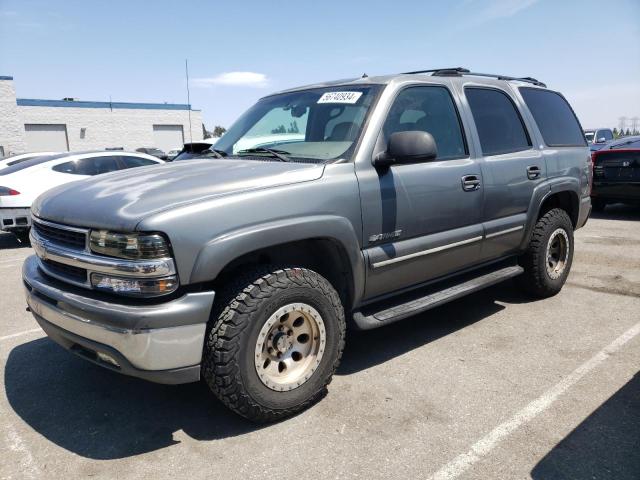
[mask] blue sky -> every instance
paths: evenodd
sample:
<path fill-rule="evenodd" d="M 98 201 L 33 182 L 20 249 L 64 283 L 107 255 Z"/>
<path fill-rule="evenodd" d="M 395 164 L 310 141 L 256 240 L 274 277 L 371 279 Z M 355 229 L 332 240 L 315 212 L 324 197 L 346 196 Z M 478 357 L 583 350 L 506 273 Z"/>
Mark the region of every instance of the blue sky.
<path fill-rule="evenodd" d="M 640 0 L 598 1 L 516 0 L 408 1 L 250 1 L 156 1 L 0 0 L 0 75 L 14 75 L 18 97 L 54 99 L 73 97 L 89 100 L 137 101 L 186 103 L 184 59 L 189 58 L 192 106 L 203 110 L 205 123 L 210 130 L 215 124 L 227 126 L 260 96 L 288 87 L 330 79 L 379 74 L 434 67 L 463 66 L 478 71 L 535 77 L 567 95 L 585 126 L 617 126 L 619 116 L 640 117 Z"/>

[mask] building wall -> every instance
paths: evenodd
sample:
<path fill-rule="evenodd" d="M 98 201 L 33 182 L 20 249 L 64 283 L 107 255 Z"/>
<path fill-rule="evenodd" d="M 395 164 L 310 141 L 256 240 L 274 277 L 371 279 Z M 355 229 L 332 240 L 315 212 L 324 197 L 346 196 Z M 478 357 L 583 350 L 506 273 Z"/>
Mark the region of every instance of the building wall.
<path fill-rule="evenodd" d="M 153 125 L 183 125 L 185 143 L 190 141 L 189 122 L 189 110 L 164 109 L 156 108 L 151 109 L 139 108 L 93 108 L 66 106 L 28 106 L 18 105 L 17 110 L 22 133 L 26 124 L 62 124 L 66 125 L 69 150 L 79 150 L 102 149 L 112 147 L 121 147 L 128 151 L 141 147 L 154 146 L 154 138 Z M 191 129 L 194 142 L 202 139 L 202 112 L 198 110 L 191 110 Z"/>
<path fill-rule="evenodd" d="M 0 76 L 0 145 L 4 151 L 4 155 L 7 156 L 11 153 L 19 153 L 25 151 L 24 134 L 24 126 L 19 116 L 18 109 L 16 102 L 16 96 L 12 77 Z"/>

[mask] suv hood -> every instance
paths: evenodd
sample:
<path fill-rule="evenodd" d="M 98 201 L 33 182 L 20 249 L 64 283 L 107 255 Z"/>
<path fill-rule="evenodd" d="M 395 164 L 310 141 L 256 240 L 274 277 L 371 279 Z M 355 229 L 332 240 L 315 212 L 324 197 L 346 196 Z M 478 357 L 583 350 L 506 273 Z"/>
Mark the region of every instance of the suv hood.
<path fill-rule="evenodd" d="M 324 169 L 324 165 L 236 159 L 203 159 L 136 168 L 102 175 L 53 188 L 37 198 L 32 206 L 32 214 L 43 219 L 70 225 L 126 231 L 133 231 L 138 223 L 146 217 L 164 210 L 214 197 L 257 189 L 314 180 L 320 178 Z"/>

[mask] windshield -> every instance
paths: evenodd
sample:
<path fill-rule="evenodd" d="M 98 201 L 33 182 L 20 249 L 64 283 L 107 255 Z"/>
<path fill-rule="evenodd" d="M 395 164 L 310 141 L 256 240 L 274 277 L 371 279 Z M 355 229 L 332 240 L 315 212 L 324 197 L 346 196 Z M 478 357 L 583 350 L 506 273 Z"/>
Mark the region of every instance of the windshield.
<path fill-rule="evenodd" d="M 381 87 L 377 85 L 366 86 L 345 86 L 318 88 L 271 96 L 262 99 L 241 116 L 215 145 L 216 150 L 230 156 L 244 156 L 261 157 L 268 152 L 259 149 L 273 149 L 294 161 L 320 162 L 336 159 L 350 159 L 352 155 L 371 107 Z"/>

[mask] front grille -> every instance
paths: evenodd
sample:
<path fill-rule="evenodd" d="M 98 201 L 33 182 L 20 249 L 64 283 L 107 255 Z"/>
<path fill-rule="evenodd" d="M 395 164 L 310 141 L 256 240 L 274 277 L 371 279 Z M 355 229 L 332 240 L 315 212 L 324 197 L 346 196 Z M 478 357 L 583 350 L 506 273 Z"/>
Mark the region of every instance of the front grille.
<path fill-rule="evenodd" d="M 53 226 L 49 224 L 45 224 L 35 221 L 33 227 L 39 235 L 46 240 L 53 242 L 53 243 L 77 249 L 84 249 L 86 245 L 86 235 L 87 234 Z"/>
<path fill-rule="evenodd" d="M 47 259 L 42 260 L 47 270 L 53 274 L 57 275 L 64 278 L 78 282 L 85 283 L 87 280 L 87 270 L 82 268 L 71 266 Z"/>

